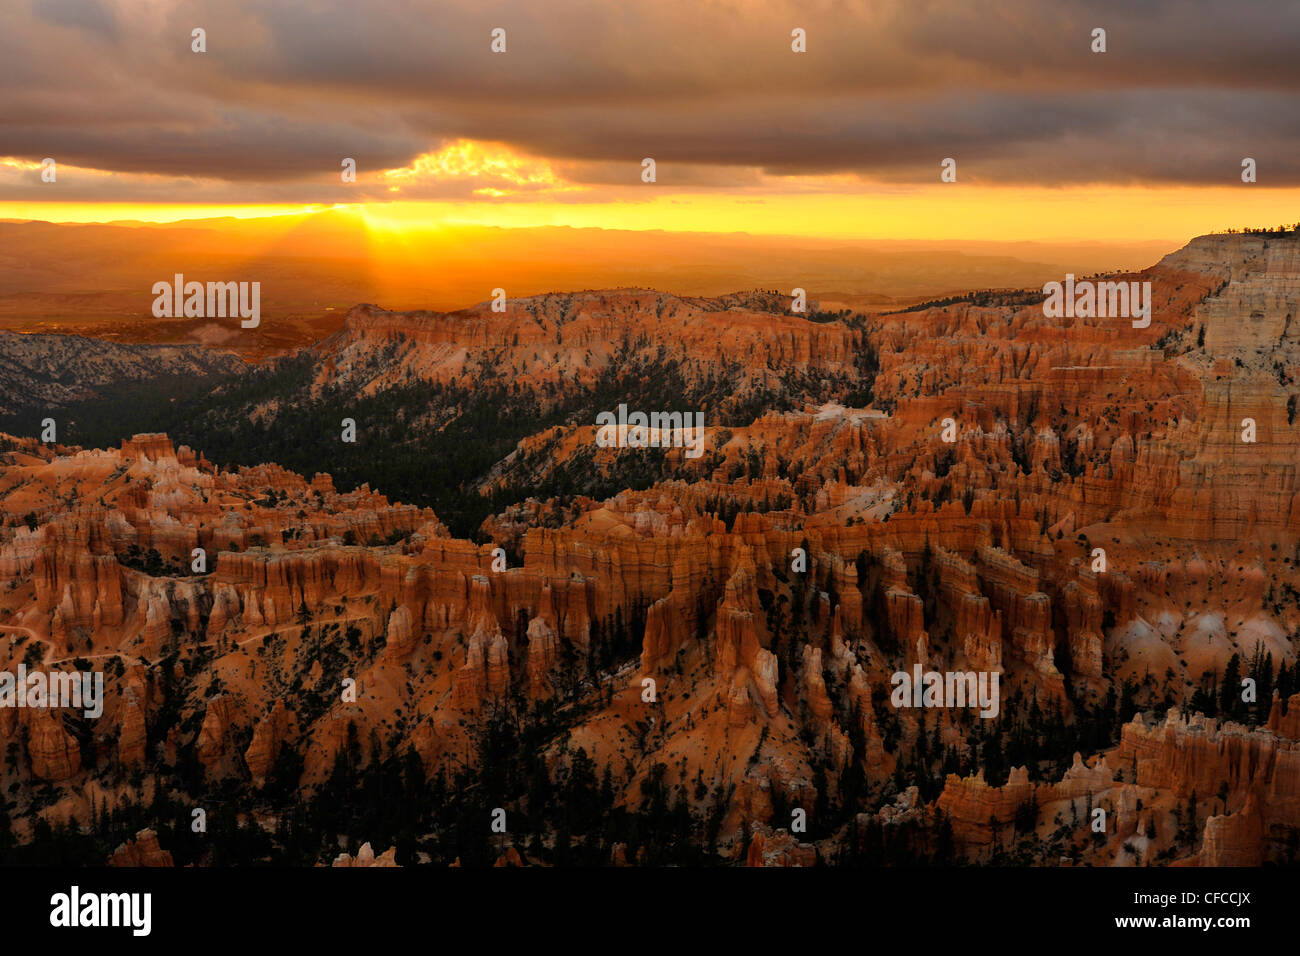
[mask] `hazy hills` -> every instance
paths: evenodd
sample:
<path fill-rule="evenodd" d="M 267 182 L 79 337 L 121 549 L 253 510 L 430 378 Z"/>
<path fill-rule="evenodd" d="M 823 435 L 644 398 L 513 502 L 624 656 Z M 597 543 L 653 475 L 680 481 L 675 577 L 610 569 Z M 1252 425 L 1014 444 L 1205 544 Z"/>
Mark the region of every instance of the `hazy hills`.
<path fill-rule="evenodd" d="M 1174 243 L 1094 244 L 855 242 L 726 234 L 617 231 L 560 227 L 508 229 L 434 224 L 393 232 L 369 225 L 359 214 L 337 211 L 295 217 L 208 220 L 167 225 L 137 224 L 80 225 L 0 221 L 0 327 L 29 331 L 72 331 L 118 341 L 209 344 L 229 348 L 253 360 L 317 341 L 339 328 L 342 312 L 359 302 L 374 302 L 390 309 L 459 309 L 487 300 L 498 286 L 513 298 L 563 290 L 649 286 L 682 295 L 717 296 L 740 289 L 774 288 L 788 294 L 795 286 L 855 308 L 888 308 L 967 289 L 1033 286 L 1063 274 L 1146 267 L 1173 248 Z M 196 280 L 260 281 L 264 322 L 254 331 L 212 319 L 153 320 L 151 285 L 177 273 Z"/>

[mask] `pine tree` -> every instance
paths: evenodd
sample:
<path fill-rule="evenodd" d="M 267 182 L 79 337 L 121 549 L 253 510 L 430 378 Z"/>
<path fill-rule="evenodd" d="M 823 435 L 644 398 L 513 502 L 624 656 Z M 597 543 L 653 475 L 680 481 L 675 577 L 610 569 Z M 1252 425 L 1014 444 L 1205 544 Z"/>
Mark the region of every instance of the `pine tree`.
<path fill-rule="evenodd" d="M 1236 719 L 1241 709 L 1241 699 L 1240 694 L 1241 684 L 1239 655 L 1234 653 L 1229 660 L 1225 673 L 1220 699 L 1220 706 L 1225 715 Z"/>

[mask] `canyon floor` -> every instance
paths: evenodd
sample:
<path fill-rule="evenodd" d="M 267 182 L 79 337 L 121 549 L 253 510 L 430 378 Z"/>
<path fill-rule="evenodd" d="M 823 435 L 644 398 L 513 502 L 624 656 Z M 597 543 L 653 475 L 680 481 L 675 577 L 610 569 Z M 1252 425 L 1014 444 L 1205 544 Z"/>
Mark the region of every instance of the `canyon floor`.
<path fill-rule="evenodd" d="M 981 292 L 885 312 L 827 298 L 804 314 L 775 290 L 702 298 L 634 288 L 541 295 L 444 314 L 355 305 L 326 339 L 252 367 L 203 345 L 137 346 L 52 335 L 0 335 L 0 582 L 0 670 L 103 671 L 107 693 L 98 719 L 69 708 L 0 708 L 0 861 L 21 863 L 575 865 L 1255 865 L 1295 863 L 1300 852 L 1300 422 L 1300 234 L 1280 232 L 1202 236 L 1143 272 L 1106 278 L 1152 283 L 1152 323 L 1139 329 L 1126 318 L 1048 318 L 1035 291 Z M 623 403 L 633 410 L 704 414 L 703 447 L 601 447 L 595 417 Z M 920 670 L 1000 675 L 999 709 L 896 706 L 892 676 Z"/>

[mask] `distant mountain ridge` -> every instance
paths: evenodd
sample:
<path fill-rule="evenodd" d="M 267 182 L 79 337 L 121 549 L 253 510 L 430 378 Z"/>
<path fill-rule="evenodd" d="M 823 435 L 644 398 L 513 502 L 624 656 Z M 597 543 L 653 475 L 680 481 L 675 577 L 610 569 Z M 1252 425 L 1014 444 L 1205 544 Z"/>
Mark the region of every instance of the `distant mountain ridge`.
<path fill-rule="evenodd" d="M 24 410 L 46 408 L 52 411 L 73 402 L 95 398 L 114 386 L 172 376 L 240 375 L 247 369 L 236 355 L 199 346 L 145 345 L 119 344 L 75 335 L 51 334 L 22 334 L 0 331 L 0 414 L 14 414 Z"/>

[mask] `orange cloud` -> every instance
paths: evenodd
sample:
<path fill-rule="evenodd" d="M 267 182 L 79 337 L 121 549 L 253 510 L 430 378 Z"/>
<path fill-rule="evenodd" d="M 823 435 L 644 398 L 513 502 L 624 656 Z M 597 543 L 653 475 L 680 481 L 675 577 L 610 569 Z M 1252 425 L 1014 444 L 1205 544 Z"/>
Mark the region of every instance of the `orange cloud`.
<path fill-rule="evenodd" d="M 480 142 L 467 139 L 459 139 L 436 151 L 424 153 L 414 159 L 408 166 L 381 171 L 379 178 L 394 194 L 411 185 L 440 185 L 460 181 L 472 182 L 474 195 L 495 198 L 503 198 L 517 193 L 562 192 L 578 191 L 582 188 L 566 183 L 546 160 L 521 154 L 502 144 Z"/>

